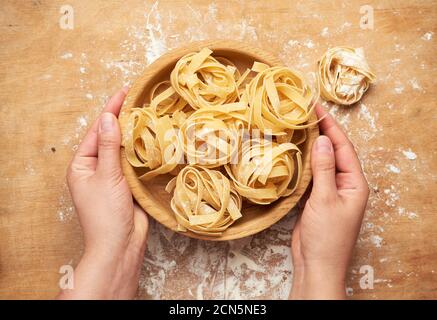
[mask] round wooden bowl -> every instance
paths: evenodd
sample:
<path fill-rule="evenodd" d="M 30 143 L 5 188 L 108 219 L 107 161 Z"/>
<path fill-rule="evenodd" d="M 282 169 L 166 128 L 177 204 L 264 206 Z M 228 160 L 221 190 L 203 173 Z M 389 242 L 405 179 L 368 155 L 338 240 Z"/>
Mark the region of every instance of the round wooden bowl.
<path fill-rule="evenodd" d="M 183 56 L 191 52 L 198 51 L 205 47 L 211 49 L 214 55 L 229 58 L 241 71 L 252 67 L 254 60 L 274 66 L 282 65 L 279 59 L 272 54 L 261 49 L 239 42 L 223 40 L 216 41 L 204 41 L 192 43 L 188 46 L 173 50 L 161 57 L 149 66 L 144 73 L 133 85 L 128 93 L 120 114 L 120 121 L 122 128 L 126 122 L 129 108 L 142 106 L 149 97 L 149 92 L 153 85 L 161 81 L 169 79 L 170 74 L 176 63 Z M 243 202 L 242 217 L 238 220 L 218 237 L 210 237 L 197 234 L 190 231 L 180 233 L 190 237 L 199 239 L 221 241 L 242 238 L 259 232 L 271 226 L 287 214 L 297 203 L 305 191 L 311 179 L 310 158 L 310 150 L 313 142 L 319 134 L 318 126 L 307 129 L 307 139 L 302 146 L 303 160 L 303 171 L 302 178 L 298 187 L 292 195 L 282 198 L 267 206 L 250 204 L 251 203 Z M 145 183 L 141 182 L 138 178 L 139 171 L 131 166 L 125 157 L 124 148 L 121 149 L 123 171 L 135 199 L 144 210 L 160 223 L 172 230 L 177 232 L 177 222 L 170 206 L 172 195 L 163 190 L 172 176 L 166 175 L 159 176 Z M 315 114 L 311 120 L 316 120 Z"/>

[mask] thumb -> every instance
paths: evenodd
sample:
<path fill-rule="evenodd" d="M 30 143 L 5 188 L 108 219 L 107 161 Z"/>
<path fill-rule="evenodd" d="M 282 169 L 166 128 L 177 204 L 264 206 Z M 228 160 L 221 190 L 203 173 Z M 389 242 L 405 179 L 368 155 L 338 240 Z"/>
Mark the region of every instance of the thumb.
<path fill-rule="evenodd" d="M 313 176 L 313 189 L 311 194 L 311 198 L 315 198 L 321 201 L 325 201 L 335 196 L 337 189 L 335 175 L 336 174 L 335 157 L 332 143 L 328 137 L 322 135 L 317 138 L 312 148 L 311 165 Z"/>
<path fill-rule="evenodd" d="M 136 232 L 137 238 L 138 243 L 141 244 L 142 248 L 146 244 L 149 226 L 148 217 L 141 207 L 139 207 L 135 202 L 134 205 L 134 227 Z"/>
<path fill-rule="evenodd" d="M 101 115 L 100 119 L 98 135 L 98 152 L 97 171 L 105 176 L 116 176 L 121 173 L 120 156 L 120 149 L 121 137 L 119 125 L 116 117 L 112 113 L 106 112 Z"/>

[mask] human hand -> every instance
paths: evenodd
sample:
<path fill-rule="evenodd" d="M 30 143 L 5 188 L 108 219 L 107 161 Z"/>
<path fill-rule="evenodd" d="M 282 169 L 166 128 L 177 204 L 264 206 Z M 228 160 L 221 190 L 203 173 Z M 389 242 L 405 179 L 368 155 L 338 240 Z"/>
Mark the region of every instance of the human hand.
<path fill-rule="evenodd" d="M 121 170 L 120 157 L 121 134 L 117 118 L 121 107 L 125 98 L 127 89 L 123 89 L 114 95 L 107 104 L 103 112 L 88 131 L 72 160 L 67 173 L 67 182 L 84 236 L 84 254 L 75 270 L 73 290 L 65 290 L 60 293 L 59 298 L 66 299 L 132 299 L 136 294 L 141 265 L 144 256 L 148 227 L 148 220 L 144 211 L 134 204 L 131 192 Z"/>
<path fill-rule="evenodd" d="M 318 137 L 313 146 L 311 158 L 311 164 L 313 176 L 313 187 L 303 212 L 296 224 L 292 237 L 292 255 L 294 268 L 293 287 L 290 298 L 299 299 L 345 299 L 345 277 L 355 243 L 357 239 L 369 194 L 369 189 L 358 159 L 352 144 L 331 116 L 318 105 L 316 109 L 318 118 L 326 116 L 319 124 L 320 129 L 323 136 Z"/>

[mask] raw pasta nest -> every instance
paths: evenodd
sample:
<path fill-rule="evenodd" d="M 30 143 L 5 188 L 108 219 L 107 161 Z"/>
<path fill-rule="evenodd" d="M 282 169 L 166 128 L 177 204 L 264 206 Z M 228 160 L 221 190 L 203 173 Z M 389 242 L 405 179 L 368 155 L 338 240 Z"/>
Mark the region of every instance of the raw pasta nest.
<path fill-rule="evenodd" d="M 184 123 L 181 128 L 183 147 L 185 153 L 189 164 L 198 164 L 210 168 L 217 167 L 229 163 L 233 157 L 235 157 L 239 147 L 243 130 L 247 127 L 247 117 L 243 112 L 247 109 L 246 105 L 239 103 L 233 103 L 218 107 L 202 108 L 193 113 Z"/>
<path fill-rule="evenodd" d="M 188 165 L 181 170 L 177 177 L 173 178 L 169 183 L 165 189 L 169 192 L 174 189 L 174 194 L 171 202 L 171 206 L 175 214 L 179 227 L 179 231 L 186 231 L 187 229 L 199 234 L 212 236 L 219 235 L 238 219 L 241 217 L 242 198 L 231 185 L 229 180 L 220 171 L 212 170 L 202 167 Z"/>
<path fill-rule="evenodd" d="M 237 70 L 234 66 L 226 66 L 218 61 L 217 59 L 211 56 L 212 51 L 206 48 L 197 53 L 191 53 L 186 55 L 179 60 L 171 73 L 170 80 L 175 91 L 195 109 L 206 107 L 217 106 L 228 103 L 234 102 L 238 98 L 237 83 L 234 74 Z"/>
<path fill-rule="evenodd" d="M 289 143 L 278 144 L 265 139 L 254 139 L 243 142 L 241 149 L 241 159 L 238 163 L 225 166 L 227 173 L 233 181 L 235 188 L 239 194 L 254 203 L 264 205 L 269 204 L 281 197 L 291 195 L 296 188 L 300 179 L 302 168 L 301 152 L 295 144 Z M 294 153 L 296 160 L 297 170 L 295 170 L 295 163 L 292 157 Z M 294 182 L 291 186 L 291 184 L 294 177 Z"/>
<path fill-rule="evenodd" d="M 376 77 L 368 65 L 362 49 L 356 49 L 348 47 L 336 47 L 328 50 L 322 57 L 318 63 L 318 67 L 317 74 L 322 97 L 326 100 L 331 101 L 343 105 L 352 105 L 360 100 L 369 87 L 370 83 L 374 82 Z"/>
<path fill-rule="evenodd" d="M 150 106 L 155 112 L 159 116 L 167 114 L 173 114 L 174 112 L 181 111 L 187 106 L 187 102 L 178 95 L 171 85 L 170 81 L 164 81 L 158 83 L 152 88 L 150 98 Z M 158 94 L 157 93 L 160 87 L 166 87 L 166 89 Z"/>
<path fill-rule="evenodd" d="M 145 108 L 133 108 L 130 113 L 125 132 L 123 136 L 123 144 L 125 148 L 126 157 L 131 165 L 138 168 L 146 168 L 149 170 L 138 178 L 145 181 L 152 179 L 155 176 L 172 172 L 183 159 L 183 152 L 179 136 L 176 129 L 176 122 L 168 116 L 158 117 L 151 107 Z"/>
<path fill-rule="evenodd" d="M 287 129 L 302 129 L 308 125 L 303 125 L 309 118 L 314 108 L 313 95 L 309 86 L 301 75 L 297 72 L 285 67 L 273 67 L 260 63 L 255 63 L 253 70 L 259 72 L 250 82 L 246 87 L 242 99 L 247 102 L 250 108 L 250 122 L 263 132 L 268 131 L 275 135 L 284 133 Z"/>
<path fill-rule="evenodd" d="M 177 175 L 167 185 L 166 190 L 173 193 L 171 204 L 180 231 L 188 230 L 202 235 L 219 236 L 241 216 L 242 199 L 257 204 L 266 205 L 293 193 L 299 184 L 303 169 L 299 145 L 306 140 L 305 128 L 316 123 L 308 123 L 316 100 L 309 86 L 300 74 L 285 67 L 272 67 L 256 61 L 252 68 L 241 73 L 233 63 L 225 58 L 211 56 L 212 51 L 206 48 L 198 52 L 186 55 L 179 60 L 171 73 L 170 80 L 158 83 L 150 91 L 150 101 L 140 108 L 131 109 L 126 125 L 123 129 L 123 143 L 127 160 L 134 167 L 144 170 L 139 177 L 143 182 L 163 174 Z"/>

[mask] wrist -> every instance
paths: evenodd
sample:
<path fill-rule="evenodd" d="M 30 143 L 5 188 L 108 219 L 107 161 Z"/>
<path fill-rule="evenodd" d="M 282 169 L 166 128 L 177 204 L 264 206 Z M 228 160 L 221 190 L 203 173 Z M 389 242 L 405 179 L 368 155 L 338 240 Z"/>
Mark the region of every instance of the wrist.
<path fill-rule="evenodd" d="M 112 255 L 107 252 L 97 251 L 93 249 L 87 249 L 74 271 L 74 288 L 71 290 L 65 290 L 60 293 L 59 298 L 66 299 L 130 299 L 134 298 L 137 291 L 139 277 L 144 254 L 144 250 L 142 253 L 135 250 L 130 250 L 128 248 L 123 252 L 114 252 Z"/>
<path fill-rule="evenodd" d="M 331 266 L 300 266 L 294 269 L 293 286 L 290 297 L 293 299 L 313 299 L 317 300 L 332 299 L 345 299 L 345 276 L 346 272 L 342 268 Z"/>

